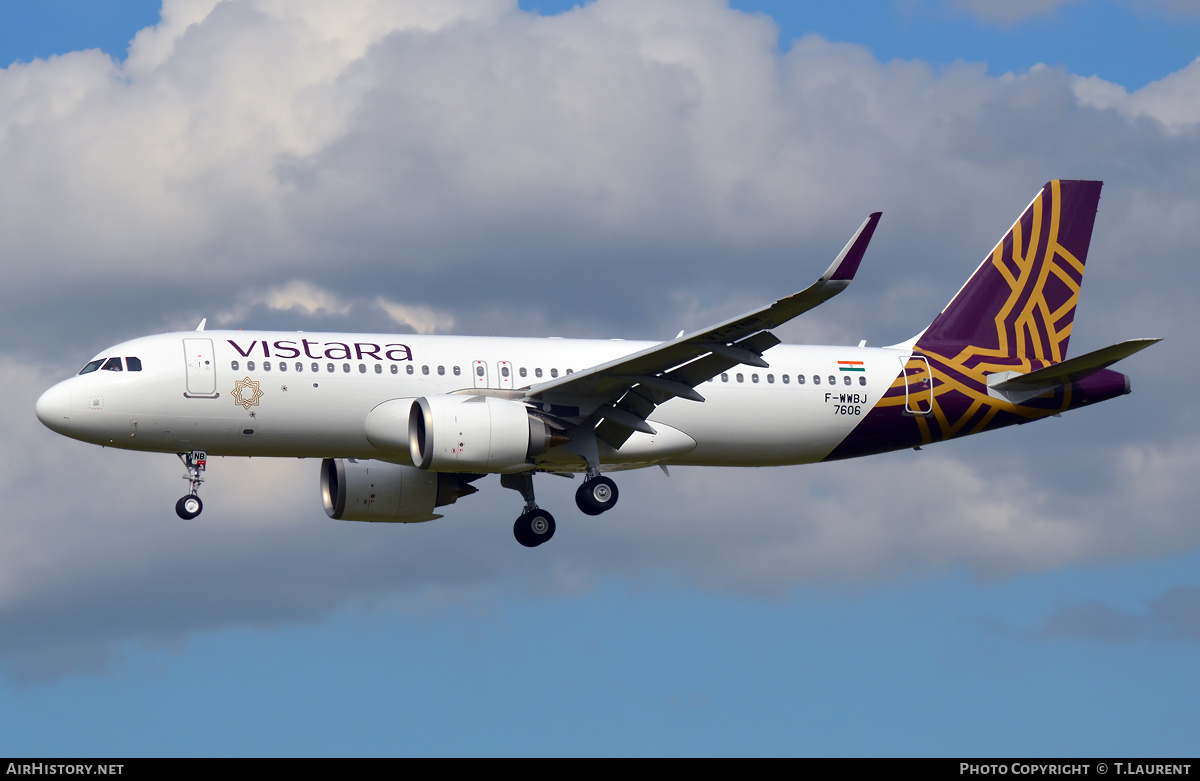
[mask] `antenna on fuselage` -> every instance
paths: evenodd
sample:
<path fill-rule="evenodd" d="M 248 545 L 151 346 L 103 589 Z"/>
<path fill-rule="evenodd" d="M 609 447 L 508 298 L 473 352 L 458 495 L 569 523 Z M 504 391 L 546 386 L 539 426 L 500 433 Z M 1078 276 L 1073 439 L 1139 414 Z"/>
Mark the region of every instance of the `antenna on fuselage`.
<path fill-rule="evenodd" d="M 203 318 L 198 325 L 195 330 L 198 331 L 204 331 L 206 323 L 206 318 Z"/>

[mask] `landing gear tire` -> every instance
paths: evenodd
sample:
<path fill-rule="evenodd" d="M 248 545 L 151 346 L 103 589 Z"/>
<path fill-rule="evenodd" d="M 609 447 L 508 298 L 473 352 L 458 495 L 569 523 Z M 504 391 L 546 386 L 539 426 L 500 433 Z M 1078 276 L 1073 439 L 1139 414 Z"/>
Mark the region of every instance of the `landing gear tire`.
<path fill-rule="evenodd" d="M 190 520 L 196 517 L 202 512 L 203 506 L 202 502 L 198 496 L 194 495 L 187 495 L 178 500 L 176 507 L 176 512 L 179 517 L 184 520 Z"/>
<path fill-rule="evenodd" d="M 550 540 L 555 533 L 556 525 L 554 518 L 550 513 L 540 509 L 536 509 L 525 513 L 518 518 L 514 524 L 514 536 L 519 543 L 526 547 L 536 547 Z"/>
<path fill-rule="evenodd" d="M 584 482 L 576 492 L 576 503 L 580 510 L 588 515 L 596 516 L 613 508 L 619 497 L 619 491 L 614 481 L 604 476 L 598 476 Z"/>

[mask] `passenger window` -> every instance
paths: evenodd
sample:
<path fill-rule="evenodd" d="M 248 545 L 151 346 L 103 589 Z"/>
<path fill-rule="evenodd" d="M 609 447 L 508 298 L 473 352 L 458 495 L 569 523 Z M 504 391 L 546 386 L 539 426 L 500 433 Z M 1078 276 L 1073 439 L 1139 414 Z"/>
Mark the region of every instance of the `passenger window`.
<path fill-rule="evenodd" d="M 566 375 L 570 375 L 573 374 L 573 369 L 568 368 L 565 372 Z"/>
<path fill-rule="evenodd" d="M 821 384 L 821 379 L 819 375 L 814 375 L 813 378 L 813 384 L 817 385 Z"/>
<path fill-rule="evenodd" d="M 119 372 L 124 370 L 121 364 L 121 359 L 117 357 L 114 357 L 107 360 L 102 367 L 102 370 Z"/>
<path fill-rule="evenodd" d="M 485 371 L 484 367 L 481 365 L 476 367 L 476 375 L 481 378 L 484 377 Z"/>
<path fill-rule="evenodd" d="M 773 374 L 767 374 L 766 376 L 766 380 L 768 384 L 773 384 L 775 380 Z"/>
<path fill-rule="evenodd" d="M 737 382 L 740 383 L 744 382 L 744 375 L 741 373 L 737 373 L 735 376 Z"/>
<path fill-rule="evenodd" d="M 828 376 L 828 381 L 830 385 L 835 385 L 836 383 L 836 377 L 832 375 Z"/>
<path fill-rule="evenodd" d="M 302 362 L 296 362 L 295 365 L 295 371 L 299 373 L 303 371 L 303 366 Z"/>
<path fill-rule="evenodd" d="M 279 364 L 279 369 L 282 373 L 287 371 L 287 365 L 285 361 L 280 361 Z"/>
<path fill-rule="evenodd" d="M 382 365 L 380 364 L 375 364 L 374 366 L 374 370 L 376 374 L 382 374 Z"/>
<path fill-rule="evenodd" d="M 406 373 L 409 375 L 413 375 L 415 371 L 414 366 L 410 364 L 406 366 Z"/>
<path fill-rule="evenodd" d="M 797 384 L 801 385 L 805 384 L 805 376 L 803 375 L 797 375 Z"/>
<path fill-rule="evenodd" d="M 789 375 L 785 374 L 780 377 L 782 378 L 781 379 L 783 384 L 789 384 L 790 380 L 790 379 Z"/>
<path fill-rule="evenodd" d="M 461 372 L 460 367 L 458 366 L 454 366 L 453 369 L 453 375 L 456 376 L 460 376 Z"/>
<path fill-rule="evenodd" d="M 527 377 L 527 369 L 523 367 L 522 366 L 519 370 L 519 376 L 523 378 Z"/>
<path fill-rule="evenodd" d="M 253 361 L 248 361 L 247 364 L 247 370 L 250 371 L 255 371 L 255 362 Z"/>
<path fill-rule="evenodd" d="M 328 363 L 327 366 L 327 372 L 332 373 L 335 371 L 335 365 L 332 363 Z"/>
<path fill-rule="evenodd" d="M 860 375 L 859 378 L 859 384 L 864 387 L 867 383 L 865 376 Z"/>
<path fill-rule="evenodd" d="M 97 370 L 103 364 L 105 359 L 101 358 L 87 363 L 79 373 L 81 375 L 93 372 Z M 236 361 L 234 367 L 236 370 Z"/>
<path fill-rule="evenodd" d="M 395 375 L 398 374 L 398 366 L 395 364 L 391 364 L 390 368 L 391 374 Z"/>
<path fill-rule="evenodd" d="M 755 373 L 751 375 L 751 379 L 753 383 L 758 383 L 759 381 L 759 374 Z"/>
<path fill-rule="evenodd" d="M 722 373 L 721 376 L 721 381 L 726 383 L 729 381 L 729 377 L 728 373 Z"/>
<path fill-rule="evenodd" d="M 343 366 L 343 371 L 344 373 L 348 373 L 351 371 L 351 367 L 349 363 L 344 363 Z"/>
<path fill-rule="evenodd" d="M 142 372 L 142 365 L 140 359 L 136 357 L 126 357 L 126 362 L 127 370 L 132 372 L 135 371 Z"/>
<path fill-rule="evenodd" d="M 444 376 L 445 374 L 445 367 L 441 365 L 440 364 L 437 368 L 437 372 L 439 376 Z"/>
<path fill-rule="evenodd" d="M 263 364 L 263 371 L 270 371 L 271 369 L 271 362 L 269 361 L 264 361 Z"/>
<path fill-rule="evenodd" d="M 319 364 L 315 362 L 311 364 L 311 371 L 315 373 L 319 373 Z"/>
<path fill-rule="evenodd" d="M 422 368 L 422 374 L 427 376 L 430 372 L 429 367 L 428 365 L 423 365 Z"/>
<path fill-rule="evenodd" d="M 535 371 L 535 377 L 540 378 L 543 376 L 543 372 L 541 368 L 536 368 Z"/>
<path fill-rule="evenodd" d="M 851 385 L 852 381 L 851 382 L 851 378 L 848 374 L 843 377 L 843 384 L 847 386 Z"/>
<path fill-rule="evenodd" d="M 550 373 L 552 378 L 557 378 L 558 376 L 558 372 L 557 368 L 551 368 Z"/>
<path fill-rule="evenodd" d="M 365 374 L 366 372 L 366 368 L 365 364 L 361 363 L 359 365 L 359 370 L 360 374 Z"/>
<path fill-rule="evenodd" d="M 233 360 L 232 362 L 231 360 L 231 369 L 234 371 L 238 371 L 240 367 L 239 368 L 239 363 L 237 360 Z"/>
<path fill-rule="evenodd" d="M 503 378 L 508 378 L 510 375 L 510 371 L 508 366 L 501 366 L 501 374 Z"/>

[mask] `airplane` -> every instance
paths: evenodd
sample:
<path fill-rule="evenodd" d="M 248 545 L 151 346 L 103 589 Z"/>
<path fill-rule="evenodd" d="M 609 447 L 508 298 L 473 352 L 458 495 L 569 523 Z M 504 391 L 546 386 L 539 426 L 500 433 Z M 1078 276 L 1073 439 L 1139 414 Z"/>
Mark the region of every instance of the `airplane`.
<path fill-rule="evenodd" d="M 179 456 L 191 490 L 176 503 L 177 516 L 190 521 L 204 507 L 198 494 L 209 455 L 321 459 L 319 478 L 324 510 L 334 520 L 413 523 L 442 518 L 435 511 L 479 490 L 472 483 L 491 473 L 525 500 L 512 531 L 519 544 L 535 548 L 555 535 L 556 519 L 534 501 L 535 474 L 584 475 L 575 500 L 583 514 L 600 515 L 618 504 L 618 484 L 608 475 L 622 470 L 680 465 L 773 466 L 840 460 L 924 445 L 1052 416 L 1131 392 L 1129 377 L 1106 367 L 1160 340 L 1134 338 L 1070 359 L 1066 355 L 1102 182 L 1058 180 L 1047 183 L 941 313 L 915 337 L 888 347 L 785 345 L 771 331 L 843 291 L 854 277 L 882 214 L 870 214 L 822 276 L 806 289 L 743 315 L 660 343 L 606 340 L 204 330 L 135 338 L 99 352 L 78 374 L 49 388 L 36 402 L 36 415 L 52 431 L 91 444 Z"/>

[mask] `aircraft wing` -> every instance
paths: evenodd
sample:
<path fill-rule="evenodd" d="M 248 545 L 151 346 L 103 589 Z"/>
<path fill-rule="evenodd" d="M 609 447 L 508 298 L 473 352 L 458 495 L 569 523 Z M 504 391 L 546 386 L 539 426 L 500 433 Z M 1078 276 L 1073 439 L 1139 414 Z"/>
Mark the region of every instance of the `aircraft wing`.
<path fill-rule="evenodd" d="M 875 212 L 865 220 L 824 274 L 808 288 L 751 312 L 603 364 L 530 387 L 525 398 L 545 404 L 579 407 L 582 414 L 600 422 L 596 435 L 616 449 L 635 431 L 655 433 L 646 420 L 657 406 L 674 397 L 704 401 L 694 387 L 738 364 L 768 367 L 761 354 L 781 342 L 770 330 L 821 304 L 844 290 L 854 277 L 882 213 Z"/>

